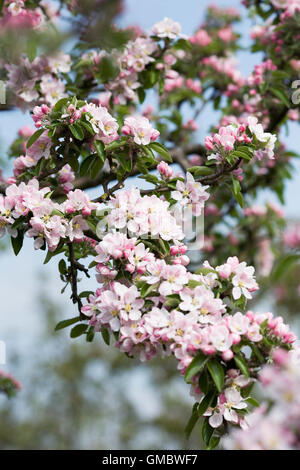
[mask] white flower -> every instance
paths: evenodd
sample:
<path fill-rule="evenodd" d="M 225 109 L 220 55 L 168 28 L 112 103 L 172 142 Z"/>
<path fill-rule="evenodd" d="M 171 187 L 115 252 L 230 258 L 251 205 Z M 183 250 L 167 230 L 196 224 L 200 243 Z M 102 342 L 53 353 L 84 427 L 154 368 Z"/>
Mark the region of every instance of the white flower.
<path fill-rule="evenodd" d="M 161 38 L 165 38 L 174 39 L 179 36 L 180 36 L 181 30 L 181 25 L 177 22 L 176 22 L 169 18 L 165 17 L 164 20 L 161 21 L 155 24 L 152 28 L 152 32 L 157 36 Z"/>

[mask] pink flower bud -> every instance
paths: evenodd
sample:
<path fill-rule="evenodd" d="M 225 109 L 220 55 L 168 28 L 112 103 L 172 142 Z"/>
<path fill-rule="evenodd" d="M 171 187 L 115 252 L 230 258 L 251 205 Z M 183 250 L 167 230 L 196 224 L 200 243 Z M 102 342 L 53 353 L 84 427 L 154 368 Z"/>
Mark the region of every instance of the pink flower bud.
<path fill-rule="evenodd" d="M 154 129 L 152 133 L 150 139 L 151 137 L 151 141 L 154 141 L 159 137 L 160 133 L 158 130 Z"/>
<path fill-rule="evenodd" d="M 122 127 L 122 133 L 126 135 L 130 135 L 131 134 L 131 130 L 129 126 L 125 125 Z"/>
<path fill-rule="evenodd" d="M 229 349 L 229 350 L 223 352 L 222 355 L 222 359 L 225 361 L 230 361 L 232 359 L 234 354 L 233 354 L 232 350 Z"/>
<path fill-rule="evenodd" d="M 168 179 L 173 176 L 173 171 L 171 167 L 165 162 L 164 163 L 163 161 L 158 164 L 157 168 L 161 175 L 167 179 Z"/>
<path fill-rule="evenodd" d="M 179 251 L 179 247 L 177 246 L 171 246 L 170 248 L 170 252 L 171 256 L 175 256 L 177 255 Z"/>
<path fill-rule="evenodd" d="M 135 266 L 131 264 L 127 263 L 129 264 L 126 264 L 126 270 L 131 273 L 133 273 L 135 270 Z"/>
<path fill-rule="evenodd" d="M 205 145 L 208 150 L 213 150 L 214 146 L 213 145 L 213 140 L 210 136 L 206 136 L 205 139 Z"/>
<path fill-rule="evenodd" d="M 144 274 L 146 271 L 146 267 L 144 266 L 139 266 L 137 270 L 138 273 L 140 274 Z"/>

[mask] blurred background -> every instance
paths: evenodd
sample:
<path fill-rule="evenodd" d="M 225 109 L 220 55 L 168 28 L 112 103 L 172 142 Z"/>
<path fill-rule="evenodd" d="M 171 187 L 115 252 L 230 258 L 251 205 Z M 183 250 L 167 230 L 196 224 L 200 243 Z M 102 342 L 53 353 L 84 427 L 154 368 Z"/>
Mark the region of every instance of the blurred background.
<path fill-rule="evenodd" d="M 58 276 L 55 260 L 43 267 L 44 252 L 33 251 L 32 240 L 27 240 L 17 259 L 5 240 L 1 240 L 0 250 L 1 278 L 0 288 L 1 304 L 0 340 L 5 341 L 7 348 L 7 364 L 1 368 L 14 374 L 22 384 L 22 391 L 11 401 L 0 395 L 0 449 L 9 449 L 194 449 L 200 447 L 200 436 L 197 429 L 187 443 L 183 432 L 193 402 L 186 385 L 176 370 L 176 364 L 171 360 L 156 360 L 146 365 L 127 358 L 117 350 L 104 344 L 99 335 L 92 344 L 86 343 L 82 337 L 71 340 L 65 330 L 54 332 L 55 324 L 59 321 L 76 315 L 75 308 L 69 299 L 70 293 L 59 294 L 62 286 Z M 211 2 L 207 0 L 150 0 L 125 0 L 125 9 L 120 21 L 121 26 L 137 25 L 147 30 L 155 23 L 167 16 L 181 23 L 184 34 L 191 34 L 203 20 L 205 9 Z M 28 114 L 14 110 L 0 112 L 0 136 L 1 154 L 5 159 L 5 152 L 21 127 L 32 122 Z M 289 219 L 299 218 L 299 204 L 300 162 L 297 163 L 295 175 L 286 188 L 284 212 Z M 237 28 L 242 35 L 242 44 L 246 47 L 249 42 L 247 35 L 253 23 L 245 17 L 246 12 L 239 0 L 214 2 L 219 6 L 230 6 L 239 9 L 245 18 Z M 245 75 L 249 74 L 262 57 L 242 50 L 238 55 L 241 72 Z M 211 109 L 207 109 L 204 123 L 199 126 L 199 138 L 202 142 L 210 125 L 218 120 L 218 115 Z M 282 136 L 291 150 L 298 150 L 297 139 L 298 128 L 292 124 L 289 128 L 289 135 Z M 262 297 L 259 301 L 261 309 L 272 310 L 274 299 Z M 274 200 L 274 196 L 265 191 L 259 202 Z M 88 285 L 82 280 L 82 289 L 92 290 L 94 286 Z M 8 167 L 5 174 L 11 174 Z"/>

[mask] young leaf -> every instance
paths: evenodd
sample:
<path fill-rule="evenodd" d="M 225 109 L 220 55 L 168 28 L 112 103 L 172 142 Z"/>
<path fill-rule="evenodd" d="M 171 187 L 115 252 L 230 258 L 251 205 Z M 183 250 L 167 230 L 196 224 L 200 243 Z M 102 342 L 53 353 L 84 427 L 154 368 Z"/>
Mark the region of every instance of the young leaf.
<path fill-rule="evenodd" d="M 80 173 L 79 171 L 80 176 L 84 176 L 89 173 L 91 166 L 94 161 L 95 157 L 95 155 L 94 154 L 86 157 L 82 162 L 80 168 Z"/>
<path fill-rule="evenodd" d="M 90 295 L 93 294 L 93 291 L 84 291 L 80 293 L 79 297 L 82 298 L 86 298 Z"/>
<path fill-rule="evenodd" d="M 209 441 L 209 443 L 206 448 L 206 450 L 211 450 L 215 449 L 218 445 L 220 441 L 220 437 L 218 436 L 212 436 Z"/>
<path fill-rule="evenodd" d="M 57 112 L 62 110 L 62 108 L 68 104 L 70 99 L 68 96 L 67 98 L 63 98 L 58 101 L 57 102 L 54 107 L 53 110 L 53 112 Z"/>
<path fill-rule="evenodd" d="M 259 407 L 260 405 L 258 401 L 251 397 L 247 397 L 245 401 L 249 404 L 255 407 Z"/>
<path fill-rule="evenodd" d="M 137 89 L 137 92 L 140 104 L 142 104 L 144 102 L 146 95 L 145 90 L 141 87 Z"/>
<path fill-rule="evenodd" d="M 26 146 L 28 150 L 33 144 L 45 131 L 46 130 L 42 128 L 40 129 L 39 129 L 33 134 L 31 136 L 28 140 Z"/>
<path fill-rule="evenodd" d="M 84 138 L 84 132 L 80 124 L 76 123 L 69 125 L 69 129 L 70 129 L 74 137 L 79 140 L 83 140 Z"/>
<path fill-rule="evenodd" d="M 218 391 L 221 393 L 222 389 L 223 389 L 224 379 L 225 374 L 224 373 L 224 369 L 223 367 L 218 360 L 214 359 L 213 359 L 208 362 L 207 366 L 211 376 L 216 386 Z"/>
<path fill-rule="evenodd" d="M 289 99 L 289 98 L 284 90 L 277 88 L 271 87 L 270 90 L 271 93 L 275 96 L 288 108 L 292 107 L 291 106 L 291 103 Z"/>
<path fill-rule="evenodd" d="M 157 142 L 153 142 L 149 144 L 149 147 L 163 157 L 167 161 L 172 163 L 172 158 L 168 150 L 161 144 Z"/>
<path fill-rule="evenodd" d="M 104 162 L 106 158 L 105 146 L 104 146 L 103 142 L 99 140 L 95 140 L 94 143 L 94 145 L 98 155 L 102 161 L 104 164 Z"/>
<path fill-rule="evenodd" d="M 198 411 L 199 416 L 203 416 L 203 415 L 208 408 L 211 404 L 213 400 L 215 395 L 215 391 L 214 390 L 210 390 L 212 391 L 209 391 L 199 404 Z"/>
<path fill-rule="evenodd" d="M 239 182 L 237 178 L 233 177 L 232 179 L 233 183 L 233 186 L 232 191 L 234 196 L 241 207 L 245 206 L 244 205 L 244 202 L 243 197 L 241 191 L 241 187 Z"/>
<path fill-rule="evenodd" d="M 59 262 L 58 266 L 60 274 L 65 274 L 67 269 L 65 260 L 63 259 L 62 258 Z"/>
<path fill-rule="evenodd" d="M 192 166 L 194 167 L 189 167 L 188 170 L 189 172 L 194 174 L 195 176 L 196 177 L 204 175 L 204 176 L 212 174 L 214 172 L 213 169 L 205 166 Z"/>
<path fill-rule="evenodd" d="M 209 423 L 208 418 L 207 418 L 203 421 L 202 430 L 202 438 L 206 446 L 209 446 L 210 440 L 214 431 L 214 428 L 211 427 Z"/>
<path fill-rule="evenodd" d="M 242 373 L 244 375 L 249 378 L 250 376 L 250 372 L 246 361 L 244 357 L 240 354 L 235 354 L 234 359 L 235 363 Z"/>
<path fill-rule="evenodd" d="M 199 352 L 197 356 L 194 357 L 194 358 L 187 368 L 185 374 L 185 378 L 186 382 L 189 382 L 195 375 L 201 371 L 209 360 L 209 357 L 204 355 L 202 352 Z"/>
<path fill-rule="evenodd" d="M 88 325 L 86 324 L 81 324 L 77 325 L 73 328 L 72 329 L 70 333 L 70 337 L 73 338 L 79 337 L 79 336 L 83 335 L 86 331 L 88 327 Z"/>
<path fill-rule="evenodd" d="M 298 254 L 289 254 L 284 257 L 276 264 L 274 270 L 273 268 L 272 278 L 273 282 L 277 283 L 281 279 L 284 277 L 293 266 L 296 262 L 300 260 L 300 255 Z"/>
<path fill-rule="evenodd" d="M 95 332 L 94 327 L 90 327 L 87 332 L 86 337 L 86 341 L 88 342 L 92 342 L 94 338 L 95 334 Z"/>
<path fill-rule="evenodd" d="M 80 321 L 80 317 L 78 316 L 73 318 L 64 320 L 59 322 L 55 327 L 55 331 L 56 331 L 60 330 Z"/>
<path fill-rule="evenodd" d="M 108 328 L 102 327 L 101 330 L 101 334 L 104 341 L 108 346 L 110 343 L 110 335 L 108 330 L 106 329 Z"/>
<path fill-rule="evenodd" d="M 197 411 L 198 405 L 198 403 L 195 403 L 195 405 L 193 407 L 192 413 L 190 418 L 185 428 L 185 436 L 188 440 L 199 418 L 199 415 Z"/>
<path fill-rule="evenodd" d="M 11 237 L 11 241 L 14 253 L 17 256 L 21 249 L 23 245 L 24 234 L 22 231 L 18 231 L 18 234 L 16 238 Z"/>
<path fill-rule="evenodd" d="M 201 374 L 198 381 L 198 384 L 201 390 L 204 394 L 207 394 L 209 390 L 209 379 L 207 369 L 205 368 Z"/>
<path fill-rule="evenodd" d="M 96 178 L 99 173 L 100 172 L 102 168 L 104 163 L 103 162 L 101 158 L 98 157 L 100 156 L 96 156 L 96 157 L 92 163 L 90 169 L 90 171 L 92 179 Z"/>

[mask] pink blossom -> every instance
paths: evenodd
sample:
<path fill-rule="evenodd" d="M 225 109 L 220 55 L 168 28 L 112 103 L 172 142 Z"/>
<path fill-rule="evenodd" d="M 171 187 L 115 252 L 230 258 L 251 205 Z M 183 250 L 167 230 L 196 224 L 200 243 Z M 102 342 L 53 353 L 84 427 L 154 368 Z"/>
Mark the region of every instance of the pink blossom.
<path fill-rule="evenodd" d="M 130 116 L 125 119 L 123 129 L 122 127 L 122 132 L 127 135 L 132 135 L 134 138 L 134 142 L 139 145 L 148 145 L 152 141 L 157 139 L 160 133 L 152 127 L 148 119 L 142 116 Z"/>
<path fill-rule="evenodd" d="M 207 32 L 203 29 L 199 29 L 194 35 L 189 38 L 189 41 L 193 44 L 197 44 L 201 46 L 202 47 L 204 47 L 210 44 L 212 40 L 211 39 Z"/>

